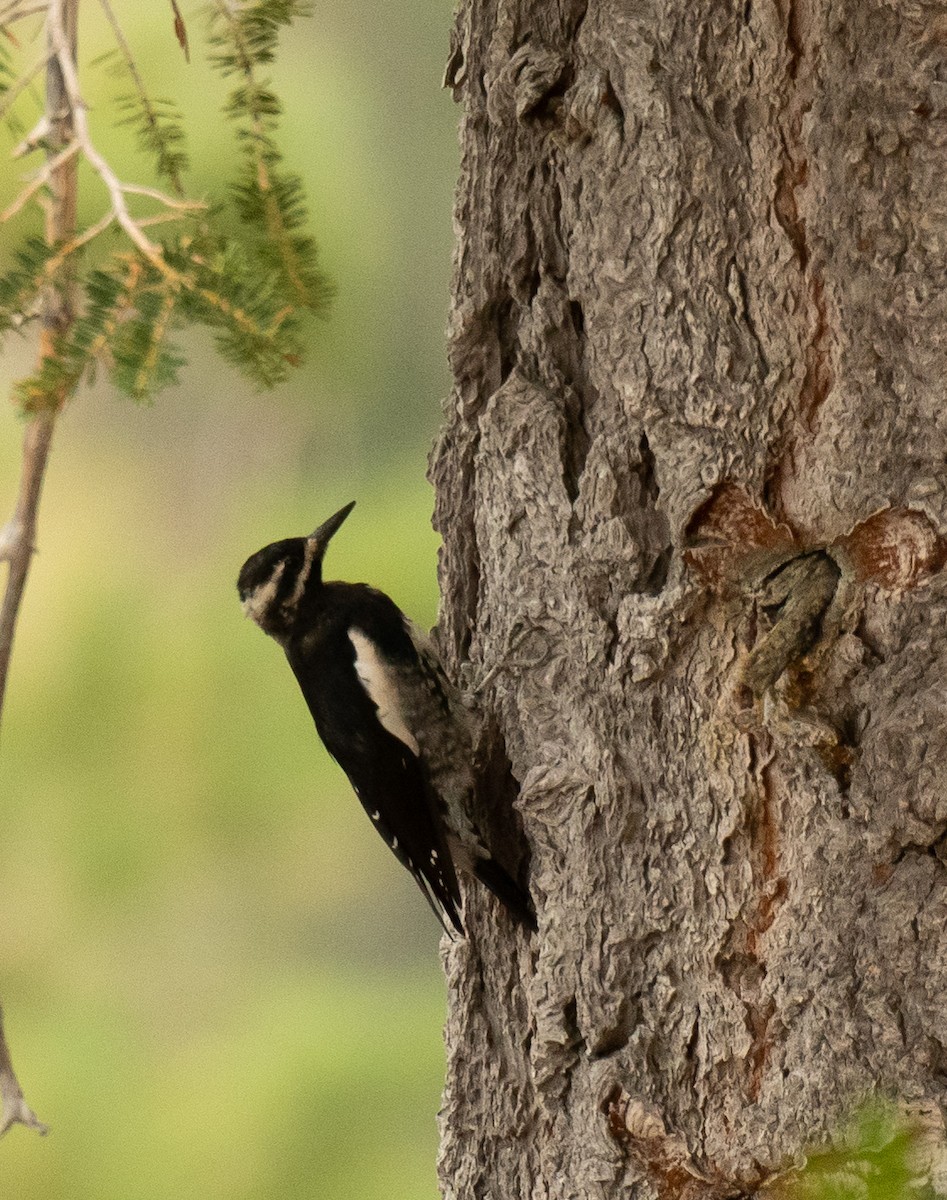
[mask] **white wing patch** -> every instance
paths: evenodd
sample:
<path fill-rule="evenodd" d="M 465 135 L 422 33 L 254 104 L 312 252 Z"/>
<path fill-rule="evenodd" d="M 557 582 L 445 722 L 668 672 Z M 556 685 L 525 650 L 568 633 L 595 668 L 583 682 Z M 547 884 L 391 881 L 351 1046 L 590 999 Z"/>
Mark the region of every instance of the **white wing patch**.
<path fill-rule="evenodd" d="M 407 726 L 399 707 L 397 684 L 389 667 L 383 662 L 371 640 L 358 629 L 352 628 L 348 634 L 356 652 L 355 669 L 358 677 L 370 699 L 376 705 L 378 718 L 383 727 L 410 749 L 415 756 L 420 756 L 419 744 Z"/>

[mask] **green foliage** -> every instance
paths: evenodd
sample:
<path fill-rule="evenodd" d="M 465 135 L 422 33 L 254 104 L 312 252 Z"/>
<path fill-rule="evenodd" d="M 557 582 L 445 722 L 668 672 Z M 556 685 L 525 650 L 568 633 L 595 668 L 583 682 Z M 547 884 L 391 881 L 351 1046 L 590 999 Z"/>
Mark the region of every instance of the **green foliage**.
<path fill-rule="evenodd" d="M 309 12 L 309 6 L 293 0 L 275 0 L 233 11 L 219 0 L 211 24 L 212 61 L 224 77 L 239 79 L 225 106 L 225 114 L 235 126 L 243 158 L 242 172 L 233 189 L 238 213 L 253 241 L 255 254 L 269 274 L 279 276 L 286 291 L 296 304 L 317 309 L 326 299 L 325 287 L 316 267 L 316 249 L 313 240 L 299 232 L 307 220 L 300 177 L 284 171 L 275 133 L 283 107 L 267 82 L 259 77 L 260 68 L 274 60 L 280 28 Z"/>
<path fill-rule="evenodd" d="M 61 248 L 49 245 L 40 238 L 31 235 L 14 252 L 15 266 L 0 278 L 0 336 L 15 328 L 19 328 L 29 316 L 41 290 L 50 281 L 54 265 L 61 257 Z"/>
<path fill-rule="evenodd" d="M 261 388 L 276 385 L 303 357 L 301 313 L 324 307 L 329 289 L 318 268 L 315 242 L 303 232 L 308 217 L 300 178 L 284 170 L 277 137 L 281 103 L 259 71 L 275 58 L 279 32 L 306 10 L 291 0 L 250 0 L 238 7 L 217 3 L 210 20 L 210 64 L 223 78 L 240 80 L 227 99 L 222 115 L 234 128 L 241 159 L 238 179 L 210 203 L 188 200 L 185 179 L 189 165 L 184 124 L 174 101 L 150 97 L 121 29 L 109 15 L 118 49 L 99 58 L 126 86 L 114 100 L 114 123 L 132 128 L 139 151 L 148 156 L 158 179 L 169 185 L 175 198 L 112 181 L 112 212 L 63 245 L 48 248 L 39 238 L 27 239 L 16 253 L 13 268 L 0 278 L 0 334 L 18 326 L 37 308 L 43 287 L 67 284 L 77 315 L 56 338 L 35 372 L 15 387 L 23 411 L 59 407 L 87 373 L 102 365 L 116 386 L 135 399 L 147 398 L 175 379 L 185 359 L 169 338 L 188 323 L 209 327 L 221 354 Z M 86 249 L 116 223 L 130 236 L 104 258 Z M 130 219 L 121 212 L 140 193 L 161 210 Z M 10 77 L 0 37 L 0 89 Z M 108 175 L 87 152 L 91 164 L 109 187 Z M 114 200 L 115 187 L 121 188 L 121 204 Z M 227 220 L 231 208 L 238 221 Z"/>
<path fill-rule="evenodd" d="M 775 1194 L 781 1200 L 939 1200 L 927 1177 L 922 1130 L 892 1105 L 877 1102 L 864 1106 L 833 1147 L 808 1154 L 806 1168 L 778 1188 Z"/>
<path fill-rule="evenodd" d="M 218 350 L 228 360 L 261 386 L 270 387 L 281 380 L 299 352 L 299 318 L 277 275 L 261 271 L 258 262 L 248 256 L 245 245 L 235 239 L 205 237 L 167 254 L 168 265 L 178 268 L 181 285 L 179 305 L 184 317 L 213 329 Z"/>
<path fill-rule="evenodd" d="M 221 0 L 215 0 L 216 8 L 213 18 L 215 29 L 210 42 L 216 49 L 211 59 L 225 76 L 240 74 L 251 76 L 255 69 L 274 60 L 281 28 L 290 25 L 294 19 L 310 15 L 311 6 L 301 0 L 264 0 L 260 3 L 246 5 L 240 8 L 233 8 Z"/>
<path fill-rule="evenodd" d="M 53 352 L 43 357 L 35 373 L 14 385 L 14 391 L 24 411 L 34 411 L 49 403 L 50 398 L 65 398 L 72 392 L 85 372 L 93 366 L 106 345 L 117 320 L 116 315 L 124 298 L 129 297 L 127 282 L 105 271 L 90 271 L 85 282 L 86 304 L 83 314 L 71 323 L 67 330 L 53 340 Z M 44 243 L 34 238 L 34 244 L 47 249 Z"/>
<path fill-rule="evenodd" d="M 153 159 L 157 175 L 168 182 L 179 197 L 185 194 L 183 178 L 189 167 L 189 161 L 185 146 L 186 138 L 180 114 L 174 102 L 168 99 L 152 98 L 143 90 L 117 96 L 115 100 L 116 109 L 121 115 L 117 124 L 131 126 L 136 134 L 139 149 Z"/>

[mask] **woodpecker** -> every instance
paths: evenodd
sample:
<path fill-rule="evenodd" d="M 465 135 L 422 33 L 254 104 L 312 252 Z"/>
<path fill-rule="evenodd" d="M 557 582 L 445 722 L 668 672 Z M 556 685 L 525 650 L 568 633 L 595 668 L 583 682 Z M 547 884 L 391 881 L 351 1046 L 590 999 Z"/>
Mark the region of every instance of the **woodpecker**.
<path fill-rule="evenodd" d="M 365 584 L 322 580 L 322 562 L 329 542 L 355 506 L 352 501 L 306 537 L 293 537 L 269 544 L 250 557 L 240 571 L 237 588 L 245 614 L 282 646 L 326 749 L 345 772 L 361 804 L 391 850 L 412 875 L 446 931 L 464 934 L 457 868 L 470 872 L 493 892 L 517 920 L 535 931 L 536 921 L 530 897 L 489 852 L 469 810 L 474 787 L 471 735 L 460 700 L 447 678 L 430 639 L 383 593 Z"/>

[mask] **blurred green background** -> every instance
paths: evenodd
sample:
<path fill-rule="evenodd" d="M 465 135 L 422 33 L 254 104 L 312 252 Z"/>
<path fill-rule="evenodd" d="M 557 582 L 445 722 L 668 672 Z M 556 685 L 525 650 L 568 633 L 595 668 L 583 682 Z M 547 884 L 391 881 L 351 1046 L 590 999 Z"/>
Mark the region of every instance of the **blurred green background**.
<path fill-rule="evenodd" d="M 138 409 L 103 385 L 84 389 L 59 423 L 42 506 L 39 545 L 18 633 L 0 747 L 0 989 L 16 1066 L 30 1103 L 53 1130 L 46 1140 L 17 1127 L 0 1146 L 0 1194 L 20 1200 L 225 1200 L 286 1197 L 433 1199 L 444 1003 L 436 923 L 413 884 L 374 833 L 343 778 L 322 750 L 281 651 L 241 616 L 233 583 L 243 559 L 267 540 L 307 531 L 351 498 L 359 505 L 330 552 L 329 575 L 376 582 L 422 623 L 434 623 L 437 598 L 426 457 L 448 386 L 443 343 L 451 249 L 451 200 L 456 168 L 456 110 L 439 85 L 448 43 L 450 0 L 333 4 L 316 1 L 312 18 L 296 26 L 272 75 L 287 105 L 282 145 L 307 186 L 322 262 L 337 290 L 328 318 L 313 323 L 310 360 L 288 385 L 269 395 L 255 395 L 202 338 L 192 338 L 181 385 Z M 113 0 L 150 87 L 178 99 L 187 114 L 197 193 L 231 169 L 232 142 L 213 106 L 224 90 L 203 61 L 201 9 L 182 4 L 193 46 L 189 67 L 174 40 L 170 4 Z M 92 71 L 84 76 L 94 137 L 128 180 L 148 175 L 124 154 L 128 134 L 109 132 L 111 80 Z M 14 504 L 22 426 L 8 403 L 0 416 L 0 520 Z M 79 54 L 84 67 L 109 45 L 99 6 L 83 2 Z M 3 347 L 3 392 L 33 361 L 30 343 L 14 339 Z M 102 190 L 84 173 L 83 221 L 103 212 Z M 26 62 L 35 61 L 43 45 L 27 21 L 15 27 Z M 0 231 L 3 262 L 34 216 Z M 4 168 L 5 204 L 34 160 Z"/>

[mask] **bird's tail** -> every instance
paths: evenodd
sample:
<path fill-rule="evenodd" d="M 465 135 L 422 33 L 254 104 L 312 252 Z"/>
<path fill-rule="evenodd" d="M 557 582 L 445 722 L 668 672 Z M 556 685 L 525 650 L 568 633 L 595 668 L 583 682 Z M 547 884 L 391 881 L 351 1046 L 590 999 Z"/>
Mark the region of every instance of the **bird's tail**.
<path fill-rule="evenodd" d="M 514 918 L 533 932 L 537 931 L 537 921 L 532 901 L 527 891 L 519 885 L 503 867 L 493 857 L 477 857 L 473 865 L 473 873 L 503 904 Z"/>

